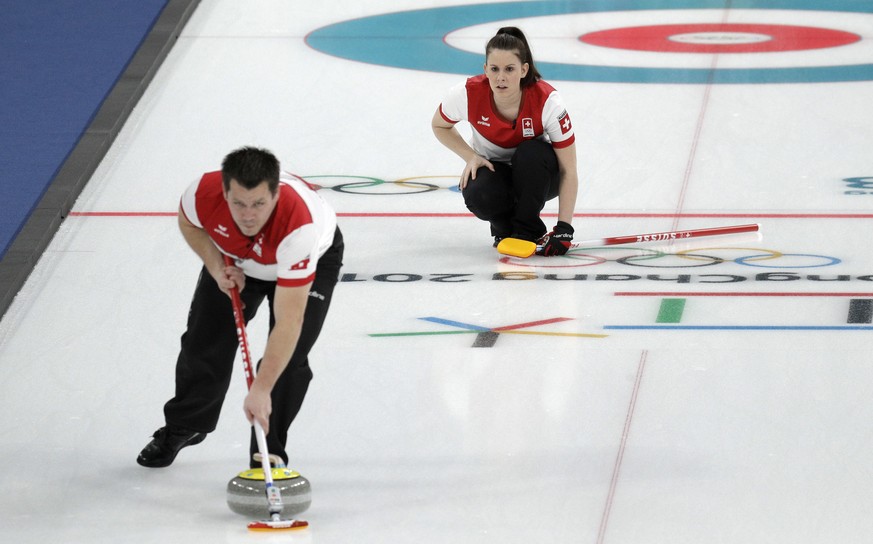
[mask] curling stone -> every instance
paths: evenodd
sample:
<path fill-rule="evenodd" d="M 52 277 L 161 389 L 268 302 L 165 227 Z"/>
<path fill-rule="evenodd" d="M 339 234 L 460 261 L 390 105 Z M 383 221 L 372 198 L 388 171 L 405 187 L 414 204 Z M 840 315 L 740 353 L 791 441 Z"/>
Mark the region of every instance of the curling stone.
<path fill-rule="evenodd" d="M 232 511 L 252 518 L 265 519 L 270 517 L 266 495 L 264 472 L 262 468 L 244 470 L 229 481 L 227 487 L 227 504 Z M 311 503 L 311 490 L 309 481 L 297 472 L 289 468 L 272 468 L 271 472 L 274 486 L 280 490 L 283 506 L 282 517 L 292 517 L 307 510 Z"/>

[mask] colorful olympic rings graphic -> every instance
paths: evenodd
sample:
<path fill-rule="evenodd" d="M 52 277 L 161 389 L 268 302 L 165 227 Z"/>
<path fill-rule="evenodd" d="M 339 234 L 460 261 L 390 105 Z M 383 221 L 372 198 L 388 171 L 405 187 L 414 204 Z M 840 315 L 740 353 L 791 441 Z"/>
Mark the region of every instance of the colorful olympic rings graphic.
<path fill-rule="evenodd" d="M 532 261 L 510 257 L 501 258 L 500 262 L 517 266 L 547 269 L 559 269 L 589 267 L 614 262 L 621 265 L 638 268 L 679 270 L 709 267 L 727 263 L 756 268 L 788 269 L 820 268 L 839 264 L 841 259 L 831 256 L 801 253 L 785 253 L 775 250 L 739 247 L 717 247 L 686 249 L 668 252 L 659 249 L 630 246 L 597 247 L 597 255 L 587 253 L 591 248 L 580 248 L 572 250 L 561 258 L 551 258 L 547 264 L 540 260 Z M 326 189 L 350 195 L 370 195 L 389 196 L 422 194 L 444 189 L 459 192 L 456 182 L 458 176 L 444 175 L 415 176 L 394 180 L 386 180 L 369 176 L 339 175 L 313 175 L 304 177 L 316 190 Z M 622 256 L 611 259 L 601 254 L 622 250 Z M 432 181 L 448 180 L 451 185 L 440 185 Z M 730 256 L 738 252 L 743 252 L 741 256 Z"/>
<path fill-rule="evenodd" d="M 535 261 L 510 257 L 500 258 L 501 263 L 524 267 L 548 269 L 562 269 L 588 267 L 612 262 L 622 265 L 639 268 L 677 270 L 702 268 L 728 263 L 758 268 L 793 269 L 818 268 L 832 266 L 840 263 L 841 259 L 831 256 L 800 253 L 786 253 L 771 249 L 736 247 L 715 247 L 680 250 L 673 252 L 658 249 L 629 246 L 614 247 L 580 248 L 571 250 L 561 258 L 550 258 L 547 263 L 540 259 Z M 611 251 L 622 251 L 622 256 L 611 259 L 601 255 L 593 255 L 586 252 L 595 249 L 599 253 Z M 742 256 L 734 257 L 729 255 L 742 251 Z M 781 264 L 773 264 L 774 260 Z"/>
<path fill-rule="evenodd" d="M 416 176 L 390 181 L 368 176 L 338 175 L 316 175 L 303 177 L 318 189 L 329 189 L 341 193 L 363 195 L 379 195 L 383 196 L 402 195 L 425 193 L 443 189 L 458 192 L 457 182 L 458 176 Z M 427 179 L 453 179 L 453 185 L 445 186 L 415 180 L 424 180 Z M 319 179 L 332 180 L 352 179 L 357 181 L 346 182 L 333 185 L 328 185 L 318 182 Z"/>

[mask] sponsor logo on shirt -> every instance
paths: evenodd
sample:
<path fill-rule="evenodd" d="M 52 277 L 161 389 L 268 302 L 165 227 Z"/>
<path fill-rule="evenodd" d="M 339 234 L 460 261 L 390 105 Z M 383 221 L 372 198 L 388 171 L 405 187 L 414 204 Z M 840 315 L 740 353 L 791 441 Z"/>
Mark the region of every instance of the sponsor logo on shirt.
<path fill-rule="evenodd" d="M 489 120 L 490 122 L 490 117 L 482 116 L 481 115 L 481 119 L 477 122 L 477 124 L 489 127 L 491 126 Z"/>
<path fill-rule="evenodd" d="M 558 117 L 558 119 L 561 128 L 562 134 L 566 134 L 572 130 L 572 124 L 569 115 L 565 109 Z"/>
<path fill-rule="evenodd" d="M 223 225 L 219 224 L 214 230 L 215 233 L 223 237 L 227 238 L 229 237 L 228 228 Z"/>
<path fill-rule="evenodd" d="M 533 138 L 535 135 L 532 118 L 522 118 L 522 136 L 526 138 Z"/>

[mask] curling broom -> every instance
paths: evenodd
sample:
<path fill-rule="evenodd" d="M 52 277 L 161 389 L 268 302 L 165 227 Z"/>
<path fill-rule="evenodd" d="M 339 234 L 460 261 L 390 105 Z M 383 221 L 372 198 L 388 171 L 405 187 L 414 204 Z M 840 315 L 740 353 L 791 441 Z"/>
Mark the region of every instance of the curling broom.
<path fill-rule="evenodd" d="M 708 236 L 724 235 L 759 231 L 760 227 L 759 223 L 742 225 L 726 226 L 697 229 L 640 234 L 605 238 L 571 243 L 570 249 L 583 247 L 598 246 L 605 246 L 651 242 L 661 242 Z M 500 241 L 497 247 L 499 253 L 506 255 L 523 258 L 529 257 L 542 249 L 535 242 L 509 237 Z"/>
<path fill-rule="evenodd" d="M 248 530 L 261 531 L 300 529 L 309 526 L 307 521 L 280 518 L 283 505 L 280 491 L 273 483 L 269 454 L 264 429 L 256 419 L 253 424 L 264 473 L 266 497 L 270 516 L 269 520 L 254 521 L 248 524 Z M 247 385 L 250 390 L 254 378 L 254 369 L 252 365 L 243 315 L 239 290 L 235 285 L 230 290 L 237 335 L 239 340 Z M 232 266 L 233 262 L 226 254 L 224 258 L 226 266 Z"/>

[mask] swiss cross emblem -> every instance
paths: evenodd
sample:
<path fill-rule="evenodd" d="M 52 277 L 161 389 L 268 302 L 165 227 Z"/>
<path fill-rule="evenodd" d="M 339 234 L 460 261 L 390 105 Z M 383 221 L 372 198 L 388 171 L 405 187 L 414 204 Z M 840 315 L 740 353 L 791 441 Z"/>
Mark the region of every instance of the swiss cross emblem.
<path fill-rule="evenodd" d="M 300 270 L 307 268 L 310 260 L 309 258 L 306 258 L 291 266 L 289 269 L 293 271 Z"/>
<path fill-rule="evenodd" d="M 522 118 L 522 136 L 526 138 L 534 138 L 535 134 L 533 123 L 533 118 Z"/>
<path fill-rule="evenodd" d="M 572 130 L 572 124 L 568 113 L 565 110 L 558 118 L 561 128 L 562 134 L 566 134 Z"/>

